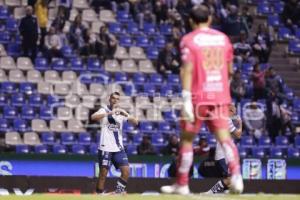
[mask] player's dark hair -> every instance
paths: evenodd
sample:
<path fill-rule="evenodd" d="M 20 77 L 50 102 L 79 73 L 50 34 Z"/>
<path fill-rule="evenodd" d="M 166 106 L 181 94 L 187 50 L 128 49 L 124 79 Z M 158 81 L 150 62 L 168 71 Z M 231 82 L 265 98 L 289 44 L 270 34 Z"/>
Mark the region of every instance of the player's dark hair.
<path fill-rule="evenodd" d="M 118 92 L 114 92 L 109 96 L 112 97 L 114 95 L 120 96 L 120 93 Z"/>
<path fill-rule="evenodd" d="M 207 5 L 203 4 L 196 6 L 194 6 L 190 12 L 190 18 L 197 24 L 209 22 L 208 21 L 210 14 L 211 16 L 209 8 Z"/>

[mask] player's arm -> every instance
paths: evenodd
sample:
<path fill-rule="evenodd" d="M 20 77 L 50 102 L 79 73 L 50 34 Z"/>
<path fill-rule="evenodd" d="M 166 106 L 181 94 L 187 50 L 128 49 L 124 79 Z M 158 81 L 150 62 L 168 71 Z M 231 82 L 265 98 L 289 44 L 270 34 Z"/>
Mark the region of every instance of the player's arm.
<path fill-rule="evenodd" d="M 113 113 L 112 111 L 107 113 L 104 109 L 99 109 L 98 111 L 92 114 L 91 119 L 91 120 L 96 121 L 101 121 L 103 118 L 113 114 Z"/>
<path fill-rule="evenodd" d="M 119 108 L 115 110 L 117 111 L 115 112 L 118 112 L 126 118 L 128 122 L 132 123 L 133 125 L 137 126 L 139 122 L 137 118 L 131 115 L 123 109 Z"/>

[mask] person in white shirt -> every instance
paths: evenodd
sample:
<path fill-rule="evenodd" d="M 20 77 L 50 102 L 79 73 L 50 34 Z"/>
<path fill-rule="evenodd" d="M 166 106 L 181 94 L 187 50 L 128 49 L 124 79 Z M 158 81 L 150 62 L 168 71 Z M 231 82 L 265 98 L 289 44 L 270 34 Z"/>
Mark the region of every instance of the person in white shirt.
<path fill-rule="evenodd" d="M 109 169 L 112 164 L 121 171 L 121 177 L 118 179 L 116 189 L 114 193 L 126 193 L 126 188 L 127 182 L 129 175 L 129 169 L 128 158 L 123 145 L 122 127 L 124 122 L 127 121 L 135 125 L 138 125 L 138 120 L 134 117 L 128 114 L 125 110 L 121 109 L 118 105 L 120 98 L 120 93 L 115 92 L 110 95 L 109 101 L 109 105 L 102 107 L 90 117 L 94 121 L 99 121 L 101 124 L 101 132 L 99 144 L 98 148 L 98 152 L 99 166 L 100 170 L 98 182 L 96 192 L 100 194 L 104 192 L 104 186 L 107 174 Z"/>
<path fill-rule="evenodd" d="M 53 57 L 62 57 L 61 49 L 62 47 L 62 42 L 60 36 L 56 33 L 56 29 L 54 27 L 50 27 L 48 34 L 45 36 L 45 40 L 46 56 L 50 62 Z"/>

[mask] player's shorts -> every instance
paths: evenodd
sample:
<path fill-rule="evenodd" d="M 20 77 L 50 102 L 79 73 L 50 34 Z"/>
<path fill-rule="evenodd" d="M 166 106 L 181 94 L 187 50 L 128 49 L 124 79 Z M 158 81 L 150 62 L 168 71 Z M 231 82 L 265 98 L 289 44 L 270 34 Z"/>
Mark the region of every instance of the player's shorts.
<path fill-rule="evenodd" d="M 219 129 L 228 129 L 229 106 L 227 105 L 202 105 L 196 106 L 194 105 L 195 122 L 191 123 L 183 120 L 181 122 L 181 129 L 186 132 L 194 133 L 195 134 L 199 133 L 199 131 L 204 120 L 210 131 L 214 132 L 215 131 Z"/>
<path fill-rule="evenodd" d="M 118 169 L 122 166 L 129 166 L 128 159 L 126 152 L 124 150 L 117 152 L 110 152 L 98 150 L 98 157 L 99 167 L 111 168 L 109 167 L 113 164 L 114 165 L 116 169 Z"/>

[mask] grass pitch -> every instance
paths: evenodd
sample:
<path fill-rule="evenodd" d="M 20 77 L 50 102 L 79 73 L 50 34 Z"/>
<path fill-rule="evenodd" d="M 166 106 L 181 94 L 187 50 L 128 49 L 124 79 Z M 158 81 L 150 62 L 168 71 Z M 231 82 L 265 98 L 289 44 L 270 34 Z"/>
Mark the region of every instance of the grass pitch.
<path fill-rule="evenodd" d="M 14 195 L 4 196 L 0 196 L 0 200 L 59 200 L 97 200 L 101 199 L 110 200 L 188 200 L 186 199 L 195 200 L 300 200 L 300 195 L 284 195 L 258 194 L 254 194 L 232 195 L 203 195 L 195 194 L 187 196 L 173 195 L 152 195 L 130 194 L 118 196 L 116 195 L 106 196 L 77 194 L 79 195 L 69 194 L 35 194 L 30 196 L 18 196 Z"/>

